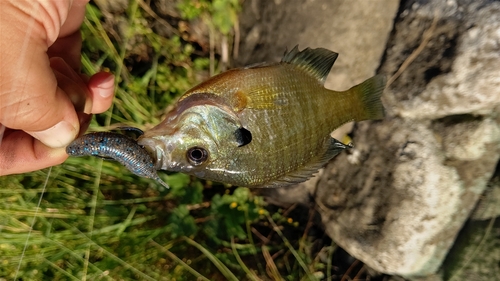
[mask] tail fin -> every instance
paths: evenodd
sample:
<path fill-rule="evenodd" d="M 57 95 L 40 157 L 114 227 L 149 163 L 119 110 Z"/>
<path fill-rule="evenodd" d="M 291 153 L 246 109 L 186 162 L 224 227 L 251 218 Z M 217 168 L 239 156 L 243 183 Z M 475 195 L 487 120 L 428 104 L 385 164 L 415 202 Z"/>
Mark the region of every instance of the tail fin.
<path fill-rule="evenodd" d="M 383 105 L 381 101 L 381 96 L 385 87 L 386 83 L 386 79 L 384 75 L 377 75 L 373 77 L 356 86 L 355 86 L 348 90 L 349 94 L 354 95 L 358 97 L 360 102 L 359 112 L 356 112 L 355 117 L 356 121 L 366 120 L 370 120 L 382 119 L 384 116 L 384 109 Z"/>

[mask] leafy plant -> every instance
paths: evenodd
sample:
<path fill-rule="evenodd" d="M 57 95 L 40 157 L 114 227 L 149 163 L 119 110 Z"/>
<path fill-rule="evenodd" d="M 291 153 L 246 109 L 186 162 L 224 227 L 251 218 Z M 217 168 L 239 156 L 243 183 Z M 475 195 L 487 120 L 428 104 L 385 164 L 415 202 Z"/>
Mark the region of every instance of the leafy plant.
<path fill-rule="evenodd" d="M 207 23 L 211 23 L 215 29 L 225 35 L 229 34 L 237 20 L 237 15 L 240 9 L 240 5 L 238 0 L 212 0 L 214 1 L 201 0 L 197 1 L 185 0 L 180 2 L 177 6 L 181 12 L 182 16 L 189 20 L 192 20 L 198 18 L 203 18 L 207 19 Z"/>

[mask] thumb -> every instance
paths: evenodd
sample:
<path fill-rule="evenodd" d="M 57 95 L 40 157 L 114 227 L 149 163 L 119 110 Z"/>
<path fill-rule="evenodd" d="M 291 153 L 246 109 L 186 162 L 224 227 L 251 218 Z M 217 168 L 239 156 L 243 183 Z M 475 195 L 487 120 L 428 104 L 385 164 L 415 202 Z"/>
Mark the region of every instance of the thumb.
<path fill-rule="evenodd" d="M 53 148 L 62 147 L 70 143 L 77 135 L 79 131 L 79 120 L 74 106 L 66 91 L 59 86 L 54 72 L 51 68 L 47 57 L 42 53 L 36 54 L 38 50 L 33 50 L 33 54 L 26 51 L 25 56 L 30 56 L 24 60 L 29 61 L 36 67 L 26 66 L 11 67 L 10 71 L 2 73 L 2 78 L 6 77 L 6 83 L 1 83 L 0 88 L 0 123 L 8 128 L 25 131 L 46 145 Z"/>
<path fill-rule="evenodd" d="M 76 137 L 80 130 L 80 125 L 84 121 L 82 118 L 88 118 L 88 113 L 90 113 L 92 106 L 92 101 L 89 95 L 87 86 L 78 74 L 61 58 L 53 58 L 49 61 L 57 82 L 54 99 L 54 103 L 50 104 L 49 113 L 37 117 L 42 119 L 36 124 L 39 126 L 44 123 L 43 119 L 47 120 L 48 124 L 55 124 L 43 130 L 31 130 L 24 128 L 25 131 L 49 147 L 56 148 L 66 146 Z M 80 112 L 79 118 L 75 118 L 76 111 Z"/>
<path fill-rule="evenodd" d="M 0 22 L 0 27 L 2 38 L 0 45 L 2 52 L 2 58 L 0 62 L 0 123 L 6 127 L 27 132 L 49 147 L 61 147 L 66 145 L 77 136 L 80 128 L 78 117 L 72 102 L 64 90 L 60 88 L 46 52 L 47 50 L 46 33 L 43 28 L 31 15 L 4 1 L 0 1 L 2 5 L 2 16 Z"/>
<path fill-rule="evenodd" d="M 29 115 L 32 120 L 37 120 L 37 128 L 43 128 L 50 124 L 48 128 L 40 130 L 33 130 L 23 129 L 29 134 L 40 141 L 47 146 L 53 148 L 63 147 L 69 144 L 78 135 L 80 128 L 77 114 L 72 103 L 66 94 L 59 88 L 57 88 L 55 96 L 57 100 L 45 106 L 52 107 L 45 110 L 41 109 L 31 111 Z M 23 126 L 26 128 L 34 127 L 29 125 Z"/>

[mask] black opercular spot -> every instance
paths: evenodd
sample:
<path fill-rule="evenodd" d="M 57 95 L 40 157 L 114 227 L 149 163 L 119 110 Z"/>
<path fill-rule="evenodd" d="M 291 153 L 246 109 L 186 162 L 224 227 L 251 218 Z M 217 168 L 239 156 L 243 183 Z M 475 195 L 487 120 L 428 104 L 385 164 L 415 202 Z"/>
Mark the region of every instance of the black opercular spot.
<path fill-rule="evenodd" d="M 244 146 L 248 144 L 252 141 L 252 135 L 250 131 L 242 127 L 236 130 L 235 133 L 236 140 L 238 144 L 238 147 L 240 147 Z"/>
<path fill-rule="evenodd" d="M 186 156 L 188 160 L 191 164 L 195 166 L 200 165 L 208 159 L 208 152 L 206 149 L 199 147 L 193 147 L 189 149 L 188 150 Z"/>

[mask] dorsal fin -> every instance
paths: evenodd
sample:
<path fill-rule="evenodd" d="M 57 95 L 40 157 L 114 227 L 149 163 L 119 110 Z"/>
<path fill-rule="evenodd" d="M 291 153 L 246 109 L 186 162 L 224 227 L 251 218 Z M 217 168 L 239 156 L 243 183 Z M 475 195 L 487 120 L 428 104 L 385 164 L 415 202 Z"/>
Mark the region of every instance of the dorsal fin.
<path fill-rule="evenodd" d="M 313 49 L 307 48 L 302 51 L 298 51 L 298 44 L 289 52 L 285 51 L 285 53 L 280 63 L 288 63 L 296 65 L 300 68 L 311 74 L 311 75 L 319 80 L 323 85 L 334 63 L 338 56 L 338 53 L 333 52 L 329 50 L 323 48 L 319 48 Z"/>
<path fill-rule="evenodd" d="M 334 138 L 329 137 L 325 142 L 324 153 L 314 158 L 302 168 L 298 170 L 289 173 L 277 179 L 270 182 L 265 183 L 258 187 L 270 188 L 271 187 L 281 187 L 303 182 L 312 177 L 321 168 L 329 161 L 335 156 L 341 152 L 345 149 L 351 147 L 351 145 L 346 145 L 339 141 Z"/>

